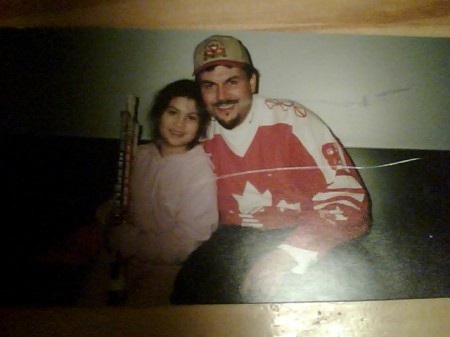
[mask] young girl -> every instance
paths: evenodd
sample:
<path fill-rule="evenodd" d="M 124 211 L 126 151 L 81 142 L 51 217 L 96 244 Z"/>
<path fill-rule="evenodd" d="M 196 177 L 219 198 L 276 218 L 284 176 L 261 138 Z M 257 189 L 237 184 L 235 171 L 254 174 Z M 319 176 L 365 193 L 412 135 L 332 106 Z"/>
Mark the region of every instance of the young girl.
<path fill-rule="evenodd" d="M 118 226 L 111 235 L 111 244 L 117 248 L 125 259 L 129 259 L 130 273 L 130 291 L 147 287 L 144 282 L 151 282 L 154 292 L 160 292 L 159 297 L 167 298 L 178 267 L 202 242 L 208 240 L 217 227 L 218 218 L 215 175 L 209 158 L 199 143 L 206 130 L 209 120 L 209 115 L 203 107 L 201 95 L 195 81 L 179 80 L 164 87 L 155 97 L 150 114 L 153 130 L 153 141 L 147 144 L 138 146 L 130 177 L 130 224 Z M 142 291 L 138 291 L 139 295 L 134 296 L 144 303 L 153 302 Z"/>

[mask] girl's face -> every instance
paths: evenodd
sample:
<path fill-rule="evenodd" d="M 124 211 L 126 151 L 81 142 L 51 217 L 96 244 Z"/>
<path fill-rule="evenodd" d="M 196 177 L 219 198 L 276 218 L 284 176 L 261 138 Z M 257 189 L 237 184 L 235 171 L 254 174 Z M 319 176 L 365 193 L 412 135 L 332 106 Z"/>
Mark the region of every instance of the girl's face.
<path fill-rule="evenodd" d="M 172 154 L 187 152 L 187 146 L 195 137 L 199 127 L 199 115 L 195 100 L 185 97 L 175 97 L 170 101 L 168 106 L 162 114 L 159 129 L 162 140 L 161 147 L 161 153 L 163 157 Z"/>

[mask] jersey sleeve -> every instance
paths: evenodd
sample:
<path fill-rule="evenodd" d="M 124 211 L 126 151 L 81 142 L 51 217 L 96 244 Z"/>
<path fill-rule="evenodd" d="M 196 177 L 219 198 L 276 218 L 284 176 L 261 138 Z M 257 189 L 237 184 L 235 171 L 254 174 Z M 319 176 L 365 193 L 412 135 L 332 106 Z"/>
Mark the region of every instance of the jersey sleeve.
<path fill-rule="evenodd" d="M 363 182 L 350 157 L 339 141 L 325 124 L 315 114 L 303 107 L 308 114 L 307 118 L 297 118 L 293 120 L 293 133 L 305 146 L 316 162 L 325 179 L 325 187 L 316 191 L 312 198 L 312 210 L 301 215 L 302 220 L 298 228 L 291 233 L 285 243 L 292 246 L 319 252 L 324 252 L 346 240 L 358 237 L 368 230 L 370 218 L 370 196 Z"/>
<path fill-rule="evenodd" d="M 276 105 L 285 105 L 283 121 L 291 125 L 293 134 L 313 159 L 315 169 L 319 170 L 323 179 L 321 186 L 311 192 L 309 209 L 298 212 L 294 210 L 285 210 L 269 209 L 264 213 L 268 217 L 272 211 L 272 218 L 277 218 L 286 225 L 293 225 L 295 228 L 284 242 L 284 248 L 291 247 L 309 250 L 322 253 L 344 241 L 360 236 L 368 230 L 370 218 L 370 198 L 366 188 L 350 157 L 341 144 L 328 127 L 317 115 L 299 103 L 290 101 L 289 102 L 277 101 Z M 293 186 L 299 182 L 292 181 Z"/>

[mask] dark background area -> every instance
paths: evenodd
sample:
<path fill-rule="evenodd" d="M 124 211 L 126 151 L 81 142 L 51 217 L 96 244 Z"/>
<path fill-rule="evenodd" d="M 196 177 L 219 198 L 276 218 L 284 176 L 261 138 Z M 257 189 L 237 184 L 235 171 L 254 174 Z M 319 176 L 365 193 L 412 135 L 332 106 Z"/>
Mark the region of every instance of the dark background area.
<path fill-rule="evenodd" d="M 0 300 L 8 304 L 72 304 L 81 290 L 83 278 L 87 270 L 87 265 L 64 263 L 57 260 L 42 263 L 40 257 L 63 241 L 77 229 L 94 223 L 95 211 L 98 206 L 113 195 L 119 149 L 119 142 L 114 140 L 61 137 L 17 136 L 3 137 L 0 162 L 2 182 L 4 192 L 1 202 L 1 211 L 4 215 L 2 225 L 1 259 L 5 277 L 2 282 Z"/>

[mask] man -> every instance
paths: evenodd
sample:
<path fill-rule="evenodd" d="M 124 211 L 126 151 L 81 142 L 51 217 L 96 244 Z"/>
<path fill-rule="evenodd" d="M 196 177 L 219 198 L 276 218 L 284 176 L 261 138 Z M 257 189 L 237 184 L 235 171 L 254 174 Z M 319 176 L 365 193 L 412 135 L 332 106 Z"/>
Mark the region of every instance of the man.
<path fill-rule="evenodd" d="M 212 157 L 218 179 L 218 202 L 221 225 L 210 241 L 193 253 L 178 276 L 172 298 L 173 303 L 237 303 L 275 301 L 288 275 L 303 275 L 322 256 L 332 248 L 345 241 L 361 236 L 369 228 L 369 196 L 348 155 L 326 125 L 312 112 L 297 102 L 265 98 L 256 94 L 259 76 L 244 45 L 234 37 L 217 35 L 206 39 L 197 46 L 194 53 L 194 72 L 207 108 L 213 118 L 204 147 Z"/>

